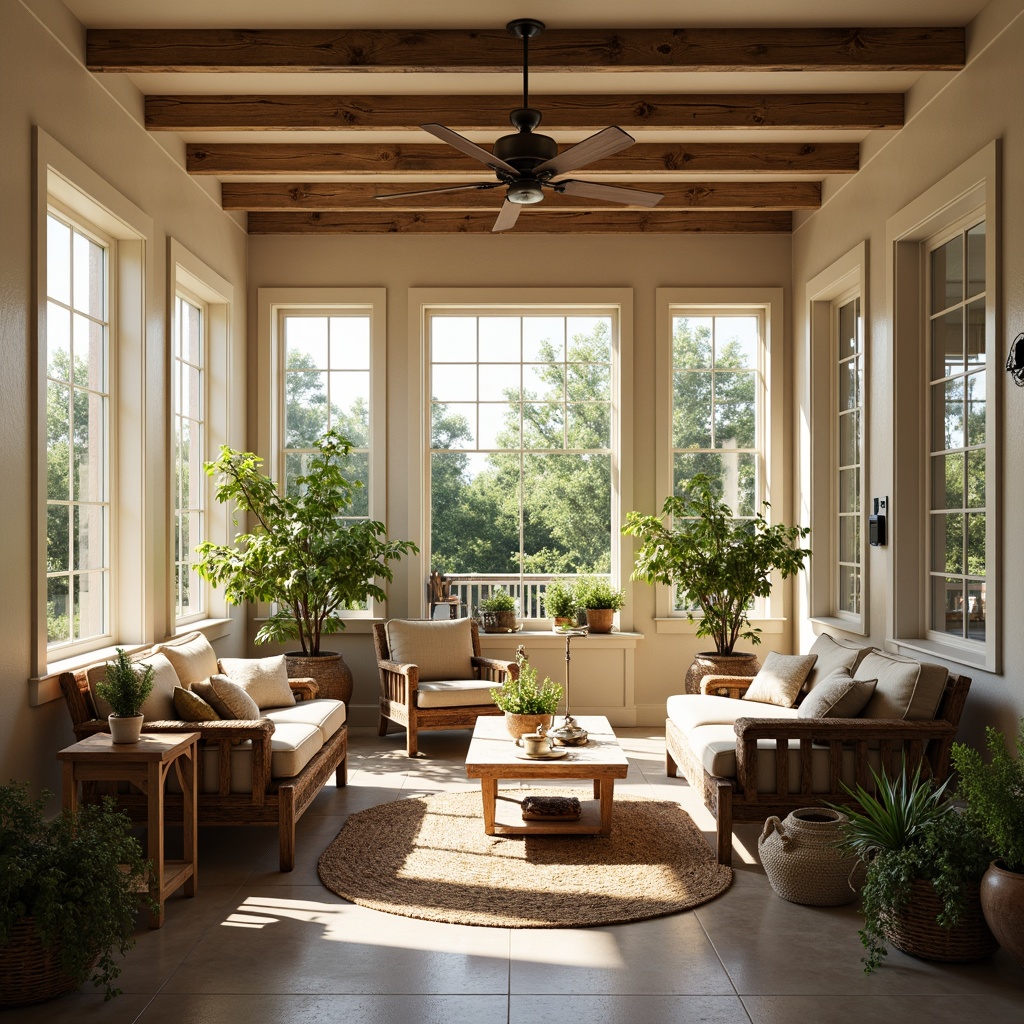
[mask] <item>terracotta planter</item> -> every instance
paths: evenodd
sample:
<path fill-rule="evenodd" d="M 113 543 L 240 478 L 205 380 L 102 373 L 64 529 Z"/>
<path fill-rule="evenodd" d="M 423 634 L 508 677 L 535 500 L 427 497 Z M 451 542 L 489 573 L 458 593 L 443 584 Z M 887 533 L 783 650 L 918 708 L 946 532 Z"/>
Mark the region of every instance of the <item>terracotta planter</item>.
<path fill-rule="evenodd" d="M 576 628 L 578 620 L 574 617 L 559 617 L 555 616 L 553 619 L 552 631 L 559 632 L 568 629 Z"/>
<path fill-rule="evenodd" d="M 1020 966 L 1024 967 L 1024 873 L 1007 870 L 1002 859 L 993 861 L 981 880 L 981 904 L 985 919 L 995 937 Z"/>
<path fill-rule="evenodd" d="M 286 654 L 287 671 L 289 678 L 312 678 L 319 686 L 319 696 L 343 701 L 346 705 L 351 701 L 354 684 L 353 675 L 340 653 L 334 652 L 322 652 L 316 656 L 308 656 L 298 652 Z"/>
<path fill-rule="evenodd" d="M 482 628 L 485 633 L 512 633 L 518 629 L 515 611 L 482 611 Z"/>
<path fill-rule="evenodd" d="M 587 609 L 586 612 L 587 623 L 590 633 L 610 633 L 612 629 L 615 611 L 612 609 Z"/>
<path fill-rule="evenodd" d="M 554 714 L 514 714 L 506 711 L 505 716 L 506 728 L 513 740 L 518 744 L 523 735 L 536 732 L 539 725 L 543 724 L 548 731 L 553 724 Z"/>
<path fill-rule="evenodd" d="M 697 654 L 686 672 L 684 683 L 684 692 L 693 694 L 701 692 L 701 682 L 706 675 L 720 675 L 746 677 L 753 677 L 760 670 L 760 662 L 753 653 L 736 653 L 725 655 L 714 652 L 702 652 Z"/>
<path fill-rule="evenodd" d="M 112 743 L 125 744 L 139 743 L 144 718 L 142 714 L 131 716 L 120 716 L 112 714 L 107 717 Z"/>

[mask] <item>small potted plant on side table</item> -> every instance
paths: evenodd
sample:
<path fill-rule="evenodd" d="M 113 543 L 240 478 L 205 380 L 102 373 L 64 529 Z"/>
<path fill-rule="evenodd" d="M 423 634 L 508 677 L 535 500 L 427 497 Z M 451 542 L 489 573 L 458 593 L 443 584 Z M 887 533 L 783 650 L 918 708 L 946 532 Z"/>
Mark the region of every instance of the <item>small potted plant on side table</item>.
<path fill-rule="evenodd" d="M 96 683 L 96 694 L 110 705 L 112 710 L 108 718 L 112 743 L 134 743 L 139 741 L 144 718 L 142 707 L 153 688 L 154 671 L 151 665 L 133 663 L 123 648 L 116 648 L 116 660 L 107 663 L 105 679 Z"/>
<path fill-rule="evenodd" d="M 577 591 L 578 600 L 586 612 L 588 631 L 592 633 L 610 633 L 612 629 L 614 613 L 624 605 L 624 591 L 613 587 L 609 581 L 600 577 L 590 577 L 580 581 Z"/>
<path fill-rule="evenodd" d="M 546 676 L 542 684 L 537 684 L 537 670 L 530 667 L 524 645 L 518 645 L 516 652 L 516 661 L 519 667 L 519 678 L 506 680 L 501 688 L 491 688 L 491 696 L 495 703 L 505 714 L 505 722 L 508 732 L 517 743 L 524 734 L 536 732 L 539 725 L 543 724 L 549 731 L 563 693 L 561 687 Z"/>

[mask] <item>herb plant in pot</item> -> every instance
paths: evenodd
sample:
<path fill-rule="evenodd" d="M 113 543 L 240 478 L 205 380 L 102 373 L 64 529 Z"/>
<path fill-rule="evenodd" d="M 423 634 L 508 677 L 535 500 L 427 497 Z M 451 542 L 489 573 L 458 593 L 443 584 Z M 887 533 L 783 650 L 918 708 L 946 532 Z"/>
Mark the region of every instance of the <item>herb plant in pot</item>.
<path fill-rule="evenodd" d="M 770 596 L 774 571 L 784 580 L 802 569 L 811 552 L 798 543 L 810 534 L 810 528 L 769 523 L 761 511 L 748 518 L 736 518 L 731 507 L 720 500 L 716 483 L 702 473 L 693 477 L 682 494 L 665 499 L 660 517 L 629 511 L 622 533 L 640 538 L 632 578 L 652 584 L 664 584 L 675 588 L 677 606 L 697 623 L 696 636 L 713 638 L 716 651 L 698 653 L 686 675 L 685 692 L 698 693 L 704 675 L 754 676 L 760 665 L 753 653 L 739 653 L 734 650 L 739 639 L 760 644 L 760 630 L 747 618 L 754 598 Z"/>
<path fill-rule="evenodd" d="M 545 610 L 552 619 L 552 629 L 557 632 L 561 630 L 570 629 L 576 627 L 579 603 L 574 586 L 568 582 L 555 580 L 547 586 L 544 596 Z"/>
<path fill-rule="evenodd" d="M 481 600 L 479 606 L 483 630 L 487 633 L 506 633 L 515 632 L 517 628 L 515 598 L 503 588 L 496 588 L 488 597 Z"/>
<path fill-rule="evenodd" d="M 505 714 L 505 721 L 508 732 L 517 743 L 524 734 L 536 732 L 538 726 L 543 724 L 549 731 L 562 696 L 562 687 L 547 676 L 539 686 L 537 680 L 537 670 L 530 666 L 524 645 L 518 645 L 516 652 L 516 661 L 519 668 L 519 677 L 515 679 L 507 678 L 501 687 L 490 689 L 491 696 L 495 703 Z"/>
<path fill-rule="evenodd" d="M 958 775 L 958 795 L 967 802 L 969 816 L 989 839 L 996 855 L 981 881 L 981 901 L 986 921 L 1000 943 L 1020 965 L 1024 968 L 1024 759 L 1024 719 L 1017 738 L 1017 756 L 1011 753 L 1002 734 L 990 726 L 985 731 L 990 758 L 986 762 L 977 750 L 965 744 L 953 744 L 952 759 Z"/>
<path fill-rule="evenodd" d="M 144 718 L 142 708 L 153 687 L 154 670 L 151 665 L 133 663 L 123 648 L 116 648 L 116 659 L 107 663 L 105 678 L 96 683 L 96 695 L 110 705 L 111 709 L 108 720 L 112 743 L 134 743 L 139 741 Z"/>
<path fill-rule="evenodd" d="M 43 815 L 49 793 L 34 801 L 29 798 L 26 782 L 0 786 L 0 1008 L 41 1002 L 77 988 L 90 976 L 96 986 L 104 989 L 107 1000 L 120 992 L 113 984 L 120 971 L 114 954 L 123 956 L 132 945 L 136 914 L 145 885 L 147 867 L 138 840 L 131 835 L 131 820 L 108 797 L 103 804 L 86 804 L 73 816 L 66 812 L 51 821 Z"/>
<path fill-rule="evenodd" d="M 286 654 L 290 677 L 313 676 L 323 696 L 348 702 L 352 696 L 353 678 L 340 653 L 323 650 L 322 637 L 345 629 L 339 610 L 362 607 L 369 597 L 382 602 L 387 596 L 379 583 L 393 580 L 392 562 L 418 550 L 414 542 L 389 540 L 383 522 L 353 517 L 354 492 L 363 484 L 347 479 L 342 470 L 351 453 L 351 442 L 332 429 L 316 440 L 305 474 L 296 479 L 294 488 L 282 496 L 273 480 L 259 471 L 262 460 L 253 453 L 242 453 L 223 446 L 217 461 L 205 464 L 206 473 L 219 477 L 217 501 L 234 502 L 237 512 L 251 515 L 254 524 L 250 532 L 239 534 L 230 546 L 207 541 L 199 546 L 198 574 L 216 586 L 223 586 L 229 603 L 270 602 L 277 607 L 255 635 L 256 643 L 298 640 L 301 651 Z"/>
<path fill-rule="evenodd" d="M 601 577 L 584 577 L 577 586 L 577 597 L 581 606 L 585 609 L 588 629 L 590 633 L 611 633 L 615 613 L 623 606 L 625 597 L 624 592 L 612 586 L 609 581 Z"/>

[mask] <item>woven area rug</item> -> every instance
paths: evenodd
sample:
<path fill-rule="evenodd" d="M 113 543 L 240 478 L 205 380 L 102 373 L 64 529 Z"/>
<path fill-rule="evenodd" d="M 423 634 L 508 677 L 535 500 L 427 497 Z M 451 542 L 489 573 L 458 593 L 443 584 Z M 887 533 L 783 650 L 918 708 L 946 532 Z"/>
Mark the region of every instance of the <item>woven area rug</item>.
<path fill-rule="evenodd" d="M 595 926 L 642 920 L 693 908 L 718 896 L 732 884 L 732 869 L 717 864 L 712 851 L 686 812 L 673 802 L 615 796 L 612 837 L 567 836 L 491 837 L 484 834 L 479 791 L 395 800 L 352 815 L 318 862 L 322 884 L 347 900 L 387 913 L 442 922 L 514 928 Z M 523 798 L 530 789 L 500 790 L 499 797 Z M 579 790 L 544 789 L 545 794 L 581 795 Z"/>

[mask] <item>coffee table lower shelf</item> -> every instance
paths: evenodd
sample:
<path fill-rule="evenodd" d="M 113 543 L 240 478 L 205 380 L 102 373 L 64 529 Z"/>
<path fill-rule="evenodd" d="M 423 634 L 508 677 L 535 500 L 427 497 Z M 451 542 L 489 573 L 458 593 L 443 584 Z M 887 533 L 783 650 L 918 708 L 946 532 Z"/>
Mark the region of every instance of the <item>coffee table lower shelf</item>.
<path fill-rule="evenodd" d="M 595 800 L 580 800 L 581 814 L 579 819 L 532 820 L 528 821 L 521 820 L 521 799 L 511 795 L 514 791 L 497 789 L 493 797 L 489 797 L 487 783 L 492 780 L 481 780 L 485 830 L 487 835 L 583 835 L 606 836 L 610 834 L 613 779 L 607 779 L 606 784 L 608 791 L 607 821 L 603 820 L 600 795 L 595 791 Z M 493 810 L 493 821 L 488 821 L 488 798 L 494 799 Z M 597 791 L 601 785 L 599 779 L 593 788 Z"/>

